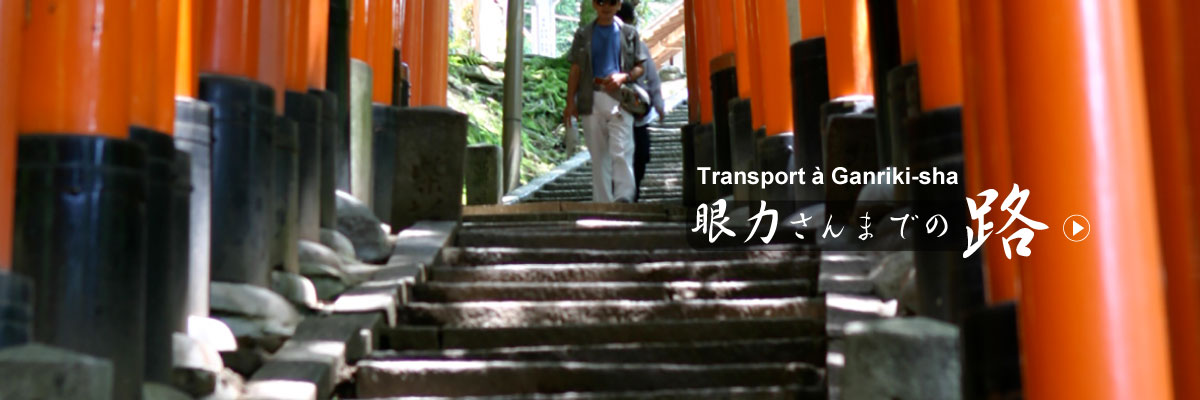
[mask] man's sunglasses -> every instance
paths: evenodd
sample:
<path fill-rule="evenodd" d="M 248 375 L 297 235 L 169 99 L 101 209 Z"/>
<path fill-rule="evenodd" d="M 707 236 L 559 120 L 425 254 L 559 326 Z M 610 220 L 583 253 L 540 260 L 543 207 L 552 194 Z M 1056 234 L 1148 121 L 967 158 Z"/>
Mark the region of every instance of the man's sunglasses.
<path fill-rule="evenodd" d="M 622 0 L 594 0 L 596 4 L 604 6 L 611 5 L 620 5 Z"/>

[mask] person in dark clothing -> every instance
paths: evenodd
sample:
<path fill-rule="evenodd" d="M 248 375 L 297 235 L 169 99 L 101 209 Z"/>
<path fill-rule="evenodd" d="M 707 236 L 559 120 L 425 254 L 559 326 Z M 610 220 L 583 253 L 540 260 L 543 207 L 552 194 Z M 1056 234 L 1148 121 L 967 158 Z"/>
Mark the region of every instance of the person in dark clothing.
<path fill-rule="evenodd" d="M 657 69 L 657 65 L 651 60 L 643 64 L 644 74 L 637 81 L 647 92 L 651 96 L 652 105 L 646 115 L 636 116 L 633 131 L 634 147 L 633 165 L 635 182 L 635 190 L 634 201 L 637 202 L 640 198 L 641 184 L 646 172 L 646 167 L 650 160 L 650 147 L 651 143 L 649 131 L 649 125 L 656 120 L 665 116 L 665 107 L 661 92 L 661 81 Z M 634 7 L 631 3 L 624 3 L 616 15 L 621 20 L 631 25 L 637 25 Z"/>

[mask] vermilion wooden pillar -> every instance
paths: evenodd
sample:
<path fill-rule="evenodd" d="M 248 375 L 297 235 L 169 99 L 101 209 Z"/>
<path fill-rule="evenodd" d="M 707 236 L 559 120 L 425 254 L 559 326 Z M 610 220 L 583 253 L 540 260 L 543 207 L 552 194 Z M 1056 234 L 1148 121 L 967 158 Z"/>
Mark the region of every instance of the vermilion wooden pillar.
<path fill-rule="evenodd" d="M 872 69 L 872 60 L 869 37 L 870 33 L 867 16 L 866 0 L 827 0 L 824 5 L 826 48 L 830 99 L 853 95 L 870 95 L 874 93 Z"/>
<path fill-rule="evenodd" d="M 154 101 L 156 92 L 155 87 L 156 77 L 157 45 L 156 40 L 158 0 L 130 0 L 133 14 L 139 17 L 131 19 L 131 59 L 129 64 L 131 77 L 137 77 L 130 80 L 130 98 L 131 124 L 152 130 L 156 120 L 155 108 L 160 105 Z"/>
<path fill-rule="evenodd" d="M 309 0 L 309 24 L 307 42 L 308 68 L 308 75 L 307 84 L 310 89 L 322 90 L 326 89 L 326 82 L 329 30 L 330 0 Z"/>
<path fill-rule="evenodd" d="M 914 9 L 914 0 L 897 0 L 897 12 L 900 37 L 901 63 L 906 64 L 917 61 L 916 29 L 916 13 Z"/>
<path fill-rule="evenodd" d="M 738 93 L 739 97 L 747 99 L 751 98 L 752 88 L 752 72 L 750 52 L 750 42 L 751 22 L 748 11 L 748 4 L 749 0 L 734 0 L 733 15 L 736 60 L 738 67 L 737 71 L 738 83 Z"/>
<path fill-rule="evenodd" d="M 256 6 L 262 9 L 259 14 L 261 20 L 260 27 L 260 50 L 257 56 L 259 60 L 255 76 L 257 80 L 271 87 L 275 94 L 275 113 L 284 114 L 284 93 L 286 89 L 287 59 L 291 25 L 289 17 L 289 13 L 295 8 L 305 3 L 304 1 L 281 0 L 260 0 Z"/>
<path fill-rule="evenodd" d="M 368 24 L 371 16 L 368 11 L 368 0 L 351 0 L 352 4 L 351 17 L 351 37 L 350 41 L 351 47 L 351 57 L 361 60 L 366 60 L 369 41 Z"/>
<path fill-rule="evenodd" d="M 24 14 L 24 2 L 19 0 L 0 0 L 0 57 L 11 62 L 0 64 L 0 271 L 9 271 L 12 267 L 11 263 L 13 238 L 12 233 L 16 165 L 18 92 L 20 75 L 21 40 L 21 21 Z"/>
<path fill-rule="evenodd" d="M 446 107 L 446 93 L 448 82 L 448 36 L 449 2 L 425 1 L 422 40 L 422 66 L 424 70 L 419 83 L 423 85 L 421 105 L 438 106 Z"/>
<path fill-rule="evenodd" d="M 764 125 L 764 113 L 762 101 L 754 101 L 754 99 L 761 99 L 761 77 L 756 63 L 759 57 L 758 52 L 758 34 L 755 28 L 757 14 L 751 11 L 755 8 L 752 4 L 753 0 L 736 0 L 734 10 L 736 52 L 739 98 L 750 99 L 752 125 L 756 128 Z"/>
<path fill-rule="evenodd" d="M 1002 2 L 1010 131 L 1014 156 L 1014 179 L 1031 193 L 1022 214 L 1051 226 L 1031 243 L 1032 255 L 1020 262 L 1019 326 L 1023 356 L 1023 381 L 1026 398 L 1033 400 L 1073 398 L 1102 399 L 1173 399 L 1159 234 L 1157 229 L 1150 142 L 1136 4 L 1133 0 L 1006 0 Z M 1086 240 L 1075 243 L 1059 235 L 1064 219 L 1076 213 L 1090 219 L 1091 231 Z"/>
<path fill-rule="evenodd" d="M 697 81 L 696 87 L 699 97 L 690 101 L 699 101 L 699 123 L 713 123 L 712 91 L 709 78 L 711 74 L 710 62 L 714 55 L 714 50 L 719 48 L 719 27 L 711 14 L 715 4 L 707 1 L 694 1 L 693 6 L 694 29 L 696 36 L 695 50 L 697 54 L 695 71 L 688 75 L 695 74 Z"/>
<path fill-rule="evenodd" d="M 1200 14 L 1200 2 L 1184 0 L 1176 2 L 1177 12 L 1172 15 L 1164 13 L 1159 15 L 1170 15 L 1181 36 L 1181 58 L 1182 72 L 1178 86 L 1187 94 L 1183 99 L 1187 137 L 1187 145 L 1188 153 L 1193 155 L 1200 151 L 1200 139 L 1195 136 L 1194 132 L 1200 132 L 1200 98 L 1194 94 L 1200 93 L 1200 75 L 1195 71 L 1200 71 L 1200 25 L 1195 24 L 1194 16 Z M 1196 358 L 1181 360 L 1176 357 L 1187 357 L 1191 349 L 1173 346 L 1172 350 L 1175 374 L 1175 386 L 1177 397 L 1194 396 L 1196 383 L 1195 370 L 1190 363 L 1197 361 Z M 1192 160 L 1188 166 L 1190 187 L 1195 188 L 1200 182 L 1200 161 Z M 1173 314 L 1179 309 L 1195 304 L 1176 305 L 1174 295 L 1170 294 L 1172 285 L 1182 284 L 1171 281 L 1168 285 L 1168 309 Z M 1200 195 L 1194 189 L 1190 200 L 1193 213 L 1200 212 Z M 1181 373 L 1189 373 L 1192 378 L 1180 383 L 1179 377 Z M 1200 281 L 1200 277 L 1193 275 L 1185 279 L 1192 283 Z M 1175 318 L 1172 314 L 1172 335 L 1175 336 Z"/>
<path fill-rule="evenodd" d="M 198 67 L 195 55 L 196 45 L 199 40 L 200 24 L 197 23 L 197 18 L 202 15 L 198 10 L 203 0 L 178 0 L 178 13 L 175 60 L 174 85 L 174 92 L 176 96 L 196 98 L 198 89 Z M 174 121 L 174 115 L 169 117 Z"/>
<path fill-rule="evenodd" d="M 965 180 L 968 195 L 973 196 L 987 189 L 1004 192 L 1013 186 L 1012 169 L 1012 155 L 1008 128 L 1004 68 L 1003 38 L 1001 32 L 1000 0 L 962 0 L 962 13 L 964 97 L 963 106 L 963 136 Z M 989 303 L 994 304 L 1014 300 L 1016 296 L 1018 259 L 1004 256 L 1002 241 L 987 241 L 984 246 L 986 296 Z"/>
<path fill-rule="evenodd" d="M 714 8 L 720 40 L 720 52 L 713 57 L 728 53 L 733 53 L 736 49 L 735 19 L 734 10 L 734 5 L 735 1 L 717 1 Z"/>
<path fill-rule="evenodd" d="M 921 91 L 922 111 L 928 111 L 945 107 L 958 106 L 962 105 L 962 53 L 959 0 L 915 0 L 916 24 L 917 30 L 916 41 Z"/>
<path fill-rule="evenodd" d="M 178 27 L 180 23 L 179 14 L 180 0 L 159 0 L 156 15 L 155 37 L 156 43 L 154 80 L 154 99 L 155 105 L 152 127 L 157 131 L 173 135 L 174 130 L 175 108 L 175 93 Z"/>
<path fill-rule="evenodd" d="M 251 68 L 252 64 L 248 58 L 249 45 L 248 36 L 251 30 L 247 0 L 192 0 L 198 4 L 197 14 L 195 22 L 199 27 L 194 38 L 196 44 L 194 56 L 199 72 L 252 78 L 257 74 L 257 70 Z"/>
<path fill-rule="evenodd" d="M 1157 206 L 1160 243 L 1166 274 L 1166 294 L 1174 388 L 1177 398 L 1200 398 L 1200 336 L 1200 238 L 1197 231 L 1196 212 L 1192 156 L 1188 146 L 1192 139 L 1187 126 L 1186 92 L 1183 83 L 1185 73 L 1196 74 L 1184 69 L 1182 22 L 1175 17 L 1180 14 L 1180 0 L 1142 0 L 1138 1 L 1145 73 Z"/>
<path fill-rule="evenodd" d="M 763 89 L 765 122 L 767 135 L 776 135 L 793 131 L 793 124 L 790 57 L 790 41 L 788 29 L 787 0 L 756 0 L 755 8 L 759 41 L 759 69 L 763 83 Z"/>
<path fill-rule="evenodd" d="M 424 74 L 422 60 L 424 56 L 424 42 L 423 33 L 425 0 L 407 0 L 405 6 L 405 22 L 403 30 L 402 59 L 409 67 L 409 80 L 412 86 L 410 97 L 410 105 L 415 106 L 425 104 L 422 95 L 422 88 L 425 84 L 423 80 Z"/>
<path fill-rule="evenodd" d="M 373 72 L 373 81 L 372 94 L 373 102 L 383 104 L 391 104 L 393 89 L 393 42 L 394 38 L 392 4 L 391 0 L 385 1 L 373 0 L 368 6 L 368 26 L 367 61 Z"/>
<path fill-rule="evenodd" d="M 57 132 L 127 138 L 130 119 L 130 39 L 131 15 L 128 1 L 86 1 L 60 2 L 49 0 L 32 0 L 25 3 L 32 10 L 47 10 L 53 7 L 55 12 L 28 12 L 23 27 L 20 63 L 21 73 L 19 97 L 18 131 L 30 133 Z"/>
<path fill-rule="evenodd" d="M 309 70 L 310 60 L 308 40 L 309 36 L 311 7 L 308 0 L 303 1 L 293 1 L 288 10 L 286 44 L 286 65 L 285 86 L 287 90 L 299 93 L 307 92 L 310 71 Z M 352 32 L 352 43 L 354 38 Z"/>
<path fill-rule="evenodd" d="M 800 7 L 801 40 L 813 39 L 824 36 L 826 31 L 825 22 L 824 0 L 795 0 L 799 1 Z"/>

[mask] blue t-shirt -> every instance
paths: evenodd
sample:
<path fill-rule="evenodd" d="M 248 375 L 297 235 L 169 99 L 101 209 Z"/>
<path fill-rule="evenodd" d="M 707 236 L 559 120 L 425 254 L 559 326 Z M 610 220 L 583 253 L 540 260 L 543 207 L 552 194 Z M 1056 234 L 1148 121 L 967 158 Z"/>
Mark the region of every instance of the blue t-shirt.
<path fill-rule="evenodd" d="M 594 78 L 605 78 L 615 73 L 620 72 L 619 60 L 620 54 L 620 33 L 617 24 L 614 23 L 606 26 L 597 24 L 594 28 L 591 47 L 592 53 L 592 67 Z"/>

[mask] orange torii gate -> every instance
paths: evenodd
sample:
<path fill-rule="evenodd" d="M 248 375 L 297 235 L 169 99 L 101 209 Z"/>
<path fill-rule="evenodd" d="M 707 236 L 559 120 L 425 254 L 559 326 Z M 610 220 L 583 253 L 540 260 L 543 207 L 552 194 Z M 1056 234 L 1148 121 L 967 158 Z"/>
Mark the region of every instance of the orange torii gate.
<path fill-rule="evenodd" d="M 1019 311 L 1025 396 L 1030 399 L 1089 398 L 1173 398 L 1172 392 L 1159 239 L 1156 223 L 1150 141 L 1134 0 L 1119 0 L 1099 2 L 1011 0 L 1002 2 L 1008 117 L 1014 147 L 1013 177 L 1037 199 L 1024 207 L 1024 216 L 1055 226 L 1066 216 L 1084 213 L 1093 225 L 1088 240 L 1076 243 L 1057 237 L 1038 243 L 1037 253 L 1020 261 Z"/>
<path fill-rule="evenodd" d="M 4 273 L 12 269 L 12 245 L 13 203 L 15 199 L 15 186 L 17 158 L 17 118 L 20 62 L 8 62 L 0 67 L 0 273 Z M 6 60 L 17 60 L 21 55 L 21 19 L 24 14 L 23 3 L 16 1 L 0 1 L 0 57 Z"/>

